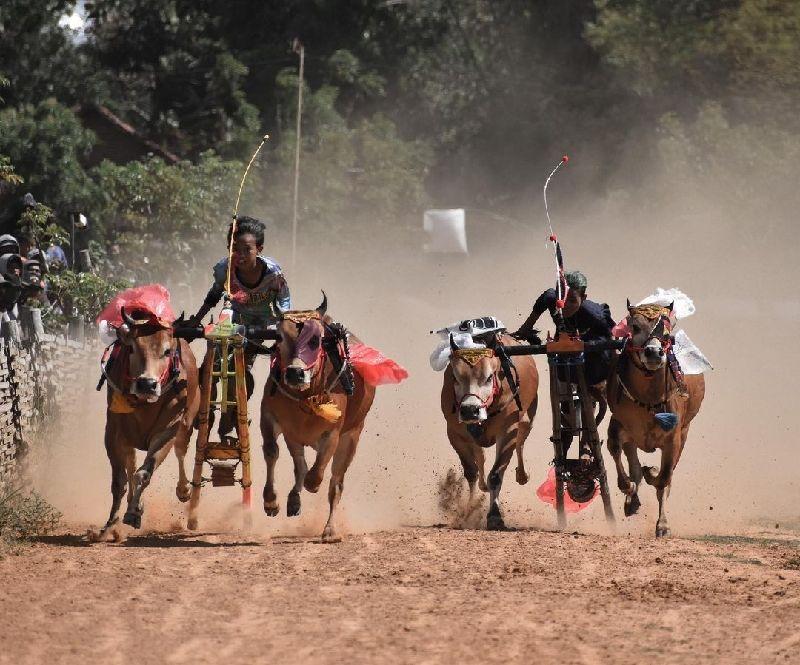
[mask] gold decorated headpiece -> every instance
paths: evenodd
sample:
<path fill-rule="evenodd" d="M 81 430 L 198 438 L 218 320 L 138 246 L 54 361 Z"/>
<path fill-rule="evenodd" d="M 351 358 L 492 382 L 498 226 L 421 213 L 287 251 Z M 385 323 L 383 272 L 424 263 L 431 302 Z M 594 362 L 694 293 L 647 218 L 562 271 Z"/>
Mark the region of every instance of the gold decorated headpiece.
<path fill-rule="evenodd" d="M 670 311 L 669 309 L 661 305 L 655 303 L 639 305 L 630 308 L 630 313 L 635 315 L 637 314 L 642 316 L 649 321 L 655 320 L 663 316 L 669 317 Z"/>
<path fill-rule="evenodd" d="M 316 310 L 306 310 L 302 311 L 290 311 L 283 314 L 283 318 L 297 324 L 304 323 L 310 320 L 320 320 L 322 315 Z"/>
<path fill-rule="evenodd" d="M 494 350 L 487 348 L 465 348 L 452 351 L 452 357 L 462 360 L 471 366 L 476 365 L 482 358 L 490 358 L 494 356 Z"/>

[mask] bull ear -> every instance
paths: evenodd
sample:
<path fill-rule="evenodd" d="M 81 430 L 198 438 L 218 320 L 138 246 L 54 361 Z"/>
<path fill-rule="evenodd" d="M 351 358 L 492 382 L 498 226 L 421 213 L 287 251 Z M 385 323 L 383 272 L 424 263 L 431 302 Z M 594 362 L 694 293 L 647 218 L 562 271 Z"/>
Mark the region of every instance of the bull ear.
<path fill-rule="evenodd" d="M 457 345 L 456 344 L 452 333 L 450 333 L 449 338 L 450 347 L 452 352 L 458 351 L 459 350 Z"/>
<path fill-rule="evenodd" d="M 326 313 L 328 305 L 327 301 L 327 297 L 323 289 L 322 293 L 323 297 L 323 301 L 315 310 L 321 315 L 319 316 L 324 317 Z"/>
<path fill-rule="evenodd" d="M 124 306 L 122 306 L 120 312 L 121 310 L 121 315 L 124 322 L 130 330 L 135 324 L 134 319 L 129 315 L 127 313 Z"/>

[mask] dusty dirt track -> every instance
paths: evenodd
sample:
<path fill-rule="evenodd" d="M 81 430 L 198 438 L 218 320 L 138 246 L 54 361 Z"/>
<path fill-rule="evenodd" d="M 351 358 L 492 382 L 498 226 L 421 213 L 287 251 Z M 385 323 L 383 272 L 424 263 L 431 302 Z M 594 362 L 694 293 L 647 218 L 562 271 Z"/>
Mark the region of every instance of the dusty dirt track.
<path fill-rule="evenodd" d="M 702 540 L 613 537 L 527 530 L 499 533 L 429 527 L 354 535 L 337 545 L 321 545 L 313 539 L 292 537 L 254 538 L 205 532 L 135 536 L 123 544 L 85 546 L 79 536 L 67 534 L 46 538 L 26 554 L 0 560 L 0 663 L 281 663 L 382 662 L 386 663 L 519 662 L 566 663 L 800 663 L 800 539 L 788 532 Z"/>

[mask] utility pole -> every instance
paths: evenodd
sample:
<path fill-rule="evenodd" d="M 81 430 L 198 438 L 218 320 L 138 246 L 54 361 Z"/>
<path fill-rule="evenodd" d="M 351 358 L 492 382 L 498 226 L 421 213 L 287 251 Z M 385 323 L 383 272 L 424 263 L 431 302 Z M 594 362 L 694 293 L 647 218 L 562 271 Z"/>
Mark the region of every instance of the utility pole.
<path fill-rule="evenodd" d="M 301 140 L 301 125 L 304 78 L 304 45 L 295 37 L 293 44 L 293 51 L 299 55 L 298 98 L 296 120 L 296 140 L 294 174 L 293 210 L 292 233 L 292 258 L 291 265 L 293 271 L 296 264 L 297 240 L 298 210 L 299 178 L 300 162 Z"/>

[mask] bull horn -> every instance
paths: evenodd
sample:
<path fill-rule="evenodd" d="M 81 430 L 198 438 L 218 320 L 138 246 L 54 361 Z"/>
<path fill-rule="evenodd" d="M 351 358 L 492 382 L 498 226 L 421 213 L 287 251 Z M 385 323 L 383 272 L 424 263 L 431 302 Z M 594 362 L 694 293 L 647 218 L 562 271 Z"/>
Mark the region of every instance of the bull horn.
<path fill-rule="evenodd" d="M 450 333 L 449 337 L 450 347 L 452 352 L 455 352 L 459 350 L 459 348 L 456 344 L 452 333 Z"/>
<path fill-rule="evenodd" d="M 136 324 L 135 320 L 129 315 L 126 313 L 124 305 L 121 308 L 121 314 L 123 321 L 127 324 L 129 328 L 133 328 Z"/>
<path fill-rule="evenodd" d="M 327 302 L 327 297 L 323 289 L 322 293 L 323 297 L 322 303 L 315 310 L 320 314 L 321 317 L 325 315 L 327 310 L 328 303 Z"/>
<path fill-rule="evenodd" d="M 667 309 L 668 309 L 669 312 L 672 312 L 673 310 L 674 305 L 674 301 L 675 300 L 671 301 Z"/>
<path fill-rule="evenodd" d="M 631 303 L 628 297 L 626 300 L 626 306 L 629 311 L 632 307 Z"/>

